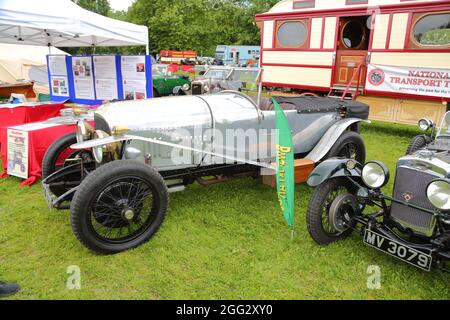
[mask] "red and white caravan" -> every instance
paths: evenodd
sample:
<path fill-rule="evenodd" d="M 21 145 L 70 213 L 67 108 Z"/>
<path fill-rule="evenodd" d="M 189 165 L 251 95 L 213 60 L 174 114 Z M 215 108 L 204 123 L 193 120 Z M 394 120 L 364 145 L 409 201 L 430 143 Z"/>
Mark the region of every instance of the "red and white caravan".
<path fill-rule="evenodd" d="M 343 94 L 349 92 L 371 106 L 371 119 L 408 123 L 416 123 L 417 119 L 427 116 L 438 122 L 447 109 L 447 103 L 450 99 L 450 1 L 436 0 L 282 0 L 266 13 L 257 15 L 256 19 L 261 31 L 261 64 L 264 68 L 264 84 L 268 86 L 298 89 L 306 93 L 326 93 Z"/>

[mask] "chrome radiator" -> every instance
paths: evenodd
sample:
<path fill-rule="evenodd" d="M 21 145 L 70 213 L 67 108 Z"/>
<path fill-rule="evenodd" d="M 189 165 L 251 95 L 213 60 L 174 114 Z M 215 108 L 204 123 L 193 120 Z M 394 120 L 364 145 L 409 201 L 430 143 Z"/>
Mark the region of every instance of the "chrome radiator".
<path fill-rule="evenodd" d="M 427 170 L 423 171 L 407 167 L 399 166 L 397 172 L 393 197 L 398 200 L 421 207 L 425 209 L 433 210 L 432 204 L 429 201 L 426 194 L 426 189 L 430 182 L 440 177 L 438 175 L 434 175 L 432 171 Z M 411 229 L 418 233 L 428 236 L 432 235 L 434 231 L 436 222 L 434 216 L 429 213 L 400 204 L 392 203 L 391 214 L 392 219 L 403 226 Z"/>
<path fill-rule="evenodd" d="M 201 82 L 200 84 L 196 83 L 194 84 L 192 84 L 192 94 L 195 95 L 202 95 L 203 93 L 203 88 Z"/>

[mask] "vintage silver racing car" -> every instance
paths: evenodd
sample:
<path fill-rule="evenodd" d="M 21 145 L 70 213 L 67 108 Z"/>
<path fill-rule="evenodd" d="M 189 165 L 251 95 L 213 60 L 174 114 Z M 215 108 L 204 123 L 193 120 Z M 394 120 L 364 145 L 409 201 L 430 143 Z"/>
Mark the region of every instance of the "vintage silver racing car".
<path fill-rule="evenodd" d="M 145 100 L 110 103 L 99 108 L 94 115 L 95 125 L 94 129 L 85 121 L 79 121 L 76 134 L 66 136 L 55 142 L 47 151 L 45 168 L 49 168 L 44 177 L 43 185 L 47 200 L 52 207 L 60 209 L 70 209 L 72 228 L 78 239 L 88 248 L 98 253 L 105 254 L 117 253 L 137 246 L 149 240 L 160 227 L 168 209 L 169 193 L 183 190 L 188 185 L 196 181 L 203 185 L 225 181 L 231 178 L 245 175 L 258 176 L 262 170 L 274 171 L 271 162 L 275 160 L 275 113 L 271 100 L 261 96 L 261 69 L 234 69 L 233 81 L 240 78 L 243 85 L 240 91 L 223 91 L 216 94 L 161 98 Z M 358 131 L 360 122 L 368 119 L 369 106 L 352 101 L 342 101 L 331 98 L 278 98 L 279 103 L 285 110 L 292 132 L 296 158 L 308 158 L 313 163 L 318 163 L 324 159 L 337 156 L 355 159 L 360 162 L 365 161 L 365 145 Z M 70 147 L 77 151 L 60 166 L 56 163 L 62 151 Z"/>
<path fill-rule="evenodd" d="M 308 184 L 316 189 L 310 201 L 307 213 L 307 222 L 309 233 L 317 243 L 323 245 L 346 238 L 355 230 L 359 231 L 366 244 L 424 270 L 429 271 L 433 265 L 445 271 L 450 271 L 448 264 L 450 257 L 450 111 L 445 116 L 434 139 L 436 126 L 429 120 L 423 118 L 418 124 L 423 131 L 432 130 L 431 135 L 420 135 L 413 139 L 406 155 L 398 160 L 393 196 L 386 195 L 380 189 L 388 183 L 390 176 L 388 168 L 378 161 L 370 161 L 364 165 L 353 159 L 330 159 L 320 164 L 310 176 Z"/>
<path fill-rule="evenodd" d="M 243 72 L 254 78 L 254 74 L 260 72 L 260 70 L 256 68 L 254 72 L 249 72 L 247 68 L 236 68 L 224 66 L 209 66 L 207 70 L 192 82 L 192 94 L 197 95 L 217 93 L 226 90 L 232 90 L 239 91 L 245 87 L 255 85 L 254 81 L 244 81 L 249 79 L 243 79 Z"/>

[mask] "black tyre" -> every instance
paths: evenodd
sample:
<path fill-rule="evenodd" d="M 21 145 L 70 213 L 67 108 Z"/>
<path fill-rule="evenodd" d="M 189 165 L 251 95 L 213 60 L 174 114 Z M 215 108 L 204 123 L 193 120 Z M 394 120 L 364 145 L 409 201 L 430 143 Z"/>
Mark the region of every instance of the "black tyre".
<path fill-rule="evenodd" d="M 430 143 L 430 139 L 428 136 L 424 135 L 417 135 L 419 136 L 414 137 L 408 147 L 407 152 L 406 150 L 406 155 L 410 155 L 423 148 L 429 143 Z"/>
<path fill-rule="evenodd" d="M 161 175 L 154 169 L 142 163 L 135 161 L 126 160 L 124 161 L 114 161 L 104 165 L 89 174 L 79 187 L 71 203 L 71 223 L 73 231 L 80 242 L 92 251 L 101 254 L 114 254 L 134 248 L 150 240 L 160 227 L 164 220 L 168 207 L 169 196 L 167 187 Z"/>
<path fill-rule="evenodd" d="M 42 164 L 42 176 L 44 180 L 46 178 L 58 170 L 61 167 L 58 167 L 58 162 L 64 162 L 65 159 L 61 159 L 62 154 L 72 145 L 77 143 L 76 133 L 71 133 L 62 137 L 53 143 L 47 150 L 43 159 Z M 75 149 L 74 152 L 68 156 L 71 157 L 75 155 Z"/>
<path fill-rule="evenodd" d="M 365 144 L 362 138 L 358 133 L 350 131 L 344 132 L 331 149 L 325 158 L 327 159 L 335 157 L 353 159 L 361 163 L 365 163 L 366 157 L 366 149 Z"/>
<path fill-rule="evenodd" d="M 352 233 L 351 227 L 343 231 L 337 231 L 330 222 L 329 215 L 329 211 L 335 199 L 349 193 L 353 195 L 356 191 L 353 185 L 345 178 L 336 178 L 328 180 L 316 188 L 312 196 L 307 209 L 307 227 L 311 236 L 315 242 L 321 245 L 326 245 L 330 243 L 344 239 Z"/>
<path fill-rule="evenodd" d="M 160 96 L 158 92 L 154 87 L 153 90 L 153 98 L 155 98 L 160 97 Z"/>

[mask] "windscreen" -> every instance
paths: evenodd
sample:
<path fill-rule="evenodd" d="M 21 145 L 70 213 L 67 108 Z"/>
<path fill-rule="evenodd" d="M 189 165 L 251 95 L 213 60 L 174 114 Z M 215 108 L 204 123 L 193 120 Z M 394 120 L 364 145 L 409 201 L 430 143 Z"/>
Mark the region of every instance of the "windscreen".
<path fill-rule="evenodd" d="M 439 129 L 438 136 L 443 136 L 450 137 L 450 111 L 446 113 L 442 121 L 441 125 Z"/>

